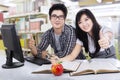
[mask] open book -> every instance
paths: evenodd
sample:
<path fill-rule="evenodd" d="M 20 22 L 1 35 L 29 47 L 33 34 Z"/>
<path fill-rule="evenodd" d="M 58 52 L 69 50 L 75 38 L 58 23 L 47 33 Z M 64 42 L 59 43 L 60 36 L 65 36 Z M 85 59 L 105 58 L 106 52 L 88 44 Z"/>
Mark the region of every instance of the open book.
<path fill-rule="evenodd" d="M 80 60 L 79 62 L 73 61 L 74 62 L 66 61 L 61 63 L 62 64 L 64 69 L 64 73 L 68 72 L 72 72 L 77 70 L 80 65 Z M 48 65 L 43 65 L 39 67 L 40 68 L 36 70 L 31 73 L 38 74 L 36 73 L 41 74 L 46 74 L 51 73 L 51 68 L 52 64 L 46 64 Z"/>
<path fill-rule="evenodd" d="M 76 71 L 70 72 L 70 75 L 73 76 L 79 76 L 85 74 L 92 74 L 105 73 L 116 72 L 120 72 L 120 70 L 115 66 L 109 62 L 104 61 L 100 61 L 94 60 L 90 62 L 89 62 L 85 60 L 85 62 L 84 60 Z"/>

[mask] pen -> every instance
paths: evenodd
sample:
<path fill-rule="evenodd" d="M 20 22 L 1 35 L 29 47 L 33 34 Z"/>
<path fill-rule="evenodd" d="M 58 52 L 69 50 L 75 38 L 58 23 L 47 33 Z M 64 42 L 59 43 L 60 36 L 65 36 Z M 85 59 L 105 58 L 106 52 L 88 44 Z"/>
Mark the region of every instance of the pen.
<path fill-rule="evenodd" d="M 90 64 L 91 60 L 91 56 L 90 58 L 89 53 L 90 52 L 86 53 L 84 47 L 83 49 L 83 53 L 86 58 L 86 59 Z"/>
<path fill-rule="evenodd" d="M 54 55 L 56 54 L 52 54 L 48 53 L 47 52 L 46 59 L 49 60 L 53 57 L 56 59 L 54 60 L 60 60 Z"/>
<path fill-rule="evenodd" d="M 91 62 L 91 58 L 92 57 L 88 56 L 86 58 L 89 63 Z"/>
<path fill-rule="evenodd" d="M 46 58 L 48 60 L 50 60 L 52 56 L 50 53 L 47 53 Z"/>

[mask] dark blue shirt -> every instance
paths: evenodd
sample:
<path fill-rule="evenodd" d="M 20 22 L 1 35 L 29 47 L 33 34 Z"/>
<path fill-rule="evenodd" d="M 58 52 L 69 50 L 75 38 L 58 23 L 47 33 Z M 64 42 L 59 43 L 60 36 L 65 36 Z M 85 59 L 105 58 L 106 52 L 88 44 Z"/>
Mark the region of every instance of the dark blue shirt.
<path fill-rule="evenodd" d="M 62 50 L 58 51 L 55 44 L 55 37 L 53 28 L 52 28 L 48 30 L 42 35 L 40 44 L 37 46 L 38 56 L 40 56 L 42 51 L 45 51 L 49 45 L 54 49 L 54 53 L 59 57 L 60 57 L 60 58 L 65 56 L 71 53 L 73 49 L 74 48 L 76 43 L 76 39 L 75 30 L 72 26 L 68 25 L 65 24 L 64 28 L 59 38 L 61 49 Z"/>

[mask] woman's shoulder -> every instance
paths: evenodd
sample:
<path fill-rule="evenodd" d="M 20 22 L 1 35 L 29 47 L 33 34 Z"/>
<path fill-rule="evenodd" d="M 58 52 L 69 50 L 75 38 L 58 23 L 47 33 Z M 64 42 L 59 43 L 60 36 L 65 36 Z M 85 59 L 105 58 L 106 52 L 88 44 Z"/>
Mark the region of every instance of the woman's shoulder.
<path fill-rule="evenodd" d="M 83 42 L 77 38 L 76 43 L 82 46 L 83 46 Z"/>

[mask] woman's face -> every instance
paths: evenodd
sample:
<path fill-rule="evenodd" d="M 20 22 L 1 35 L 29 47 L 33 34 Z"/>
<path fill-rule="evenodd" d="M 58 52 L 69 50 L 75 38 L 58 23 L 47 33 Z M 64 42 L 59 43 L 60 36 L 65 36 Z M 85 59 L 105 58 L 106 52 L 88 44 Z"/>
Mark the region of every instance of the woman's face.
<path fill-rule="evenodd" d="M 91 19 L 85 14 L 84 13 L 81 17 L 79 22 L 78 23 L 79 27 L 84 31 L 88 33 L 92 33 L 91 32 L 93 25 L 93 23 Z"/>

